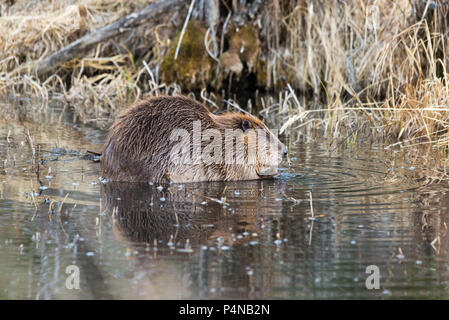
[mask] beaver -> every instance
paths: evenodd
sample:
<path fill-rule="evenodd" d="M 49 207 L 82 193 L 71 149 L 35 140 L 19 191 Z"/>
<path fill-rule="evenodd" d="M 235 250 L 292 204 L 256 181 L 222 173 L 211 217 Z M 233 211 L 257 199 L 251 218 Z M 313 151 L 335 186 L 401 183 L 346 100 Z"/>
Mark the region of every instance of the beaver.
<path fill-rule="evenodd" d="M 262 121 L 249 114 L 227 112 L 220 115 L 214 115 L 202 104 L 191 98 L 184 96 L 160 96 L 147 98 L 138 102 L 121 112 L 111 127 L 107 137 L 101 159 L 102 178 L 112 181 L 141 182 L 189 182 L 249 180 L 276 177 L 278 164 L 286 154 L 286 148 Z"/>

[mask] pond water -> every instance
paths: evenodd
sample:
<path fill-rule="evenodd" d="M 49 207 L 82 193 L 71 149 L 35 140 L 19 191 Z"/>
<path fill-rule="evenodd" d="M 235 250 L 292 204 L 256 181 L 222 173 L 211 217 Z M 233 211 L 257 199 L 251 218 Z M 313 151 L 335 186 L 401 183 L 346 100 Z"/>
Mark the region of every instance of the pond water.
<path fill-rule="evenodd" d="M 352 145 L 344 144 L 330 152 L 329 142 L 321 138 L 303 138 L 292 142 L 291 165 L 283 164 L 281 179 L 260 181 L 164 185 L 103 183 L 99 179 L 101 166 L 90 157 L 85 157 L 86 150 L 101 151 L 106 131 L 77 123 L 68 111 L 57 105 L 44 112 L 39 111 L 39 104 L 24 100 L 0 102 L 0 299 L 179 299 L 268 298 L 292 299 L 375 298 L 448 298 L 449 260 L 446 231 L 447 212 L 449 201 L 445 200 L 445 188 L 437 186 L 419 187 L 412 175 L 418 170 L 397 155 L 392 163 L 382 146 L 362 141 Z M 367 267 L 373 265 L 380 271 L 379 289 L 366 289 Z M 67 288 L 67 278 L 72 276 L 70 265 L 80 271 L 80 289 Z"/>

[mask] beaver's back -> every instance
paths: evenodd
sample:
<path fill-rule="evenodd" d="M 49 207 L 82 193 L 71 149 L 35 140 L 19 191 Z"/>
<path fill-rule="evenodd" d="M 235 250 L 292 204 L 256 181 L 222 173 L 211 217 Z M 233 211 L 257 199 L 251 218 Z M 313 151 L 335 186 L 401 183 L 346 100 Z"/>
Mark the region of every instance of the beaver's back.
<path fill-rule="evenodd" d="M 116 181 L 164 181 L 169 168 L 167 167 L 173 142 L 170 141 L 170 136 L 173 129 L 184 129 L 191 133 L 193 121 L 201 120 L 202 127 L 207 127 L 213 124 L 209 111 L 201 104 L 190 98 L 181 96 L 172 97 L 162 96 L 143 100 L 128 108 L 121 113 L 113 124 L 107 137 L 101 161 L 102 173 L 103 178 Z"/>

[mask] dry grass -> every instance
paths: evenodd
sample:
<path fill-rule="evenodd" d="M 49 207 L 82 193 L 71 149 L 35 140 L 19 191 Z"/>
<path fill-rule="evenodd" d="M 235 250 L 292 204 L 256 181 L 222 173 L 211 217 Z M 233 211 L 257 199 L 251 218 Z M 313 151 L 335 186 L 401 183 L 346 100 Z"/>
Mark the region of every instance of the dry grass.
<path fill-rule="evenodd" d="M 84 58 L 71 61 L 62 66 L 57 72 L 45 79 L 36 77 L 31 70 L 33 63 L 46 57 L 85 34 L 116 20 L 148 4 L 139 0 L 126 1 L 104 0 L 82 0 L 70 5 L 63 1 L 54 1 L 48 0 L 33 2 L 18 0 L 11 8 L 2 8 L 3 14 L 0 18 L 0 95 L 12 97 L 31 95 L 41 97 L 45 108 L 50 98 L 60 99 L 68 103 L 83 122 L 97 122 L 113 116 L 118 109 L 142 96 L 142 90 L 154 93 L 169 93 L 179 89 L 174 85 L 170 86 L 160 85 L 157 76 L 153 74 L 158 62 L 162 59 L 162 52 L 168 45 L 167 36 L 172 30 L 163 24 L 149 30 L 140 28 L 122 38 L 99 44 L 96 49 Z M 137 66 L 135 62 L 135 54 L 139 55 L 141 62 Z M 153 50 L 149 49 L 153 44 L 157 44 Z M 146 66 L 141 61 L 150 61 Z M 173 16 L 166 16 L 170 20 Z"/>
<path fill-rule="evenodd" d="M 268 75 L 266 85 L 270 87 L 285 83 L 305 94 L 309 94 L 308 105 L 293 102 L 286 112 L 291 114 L 283 129 L 296 122 L 305 123 L 321 113 L 325 115 L 323 123 L 334 136 L 338 136 L 342 125 L 347 127 L 358 126 L 366 120 L 384 137 L 399 140 L 407 139 L 408 144 L 431 143 L 439 148 L 448 146 L 449 100 L 447 65 L 448 61 L 447 51 L 449 47 L 447 21 L 448 4 L 443 2 L 366 0 L 336 2 L 330 1 L 298 1 L 294 3 L 284 3 L 284 7 L 279 7 L 276 2 L 266 8 L 265 16 L 268 22 L 263 29 L 269 49 L 266 66 Z M 326 108 L 319 104 L 310 101 L 325 102 Z"/>

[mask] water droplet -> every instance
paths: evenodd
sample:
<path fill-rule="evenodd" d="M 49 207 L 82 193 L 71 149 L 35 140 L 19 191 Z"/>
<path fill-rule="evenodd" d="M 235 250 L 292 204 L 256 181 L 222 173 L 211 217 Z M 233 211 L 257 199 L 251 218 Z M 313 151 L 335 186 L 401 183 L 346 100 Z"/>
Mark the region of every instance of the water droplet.
<path fill-rule="evenodd" d="M 382 294 L 385 295 L 391 295 L 391 291 L 390 291 L 386 289 L 382 291 Z"/>

